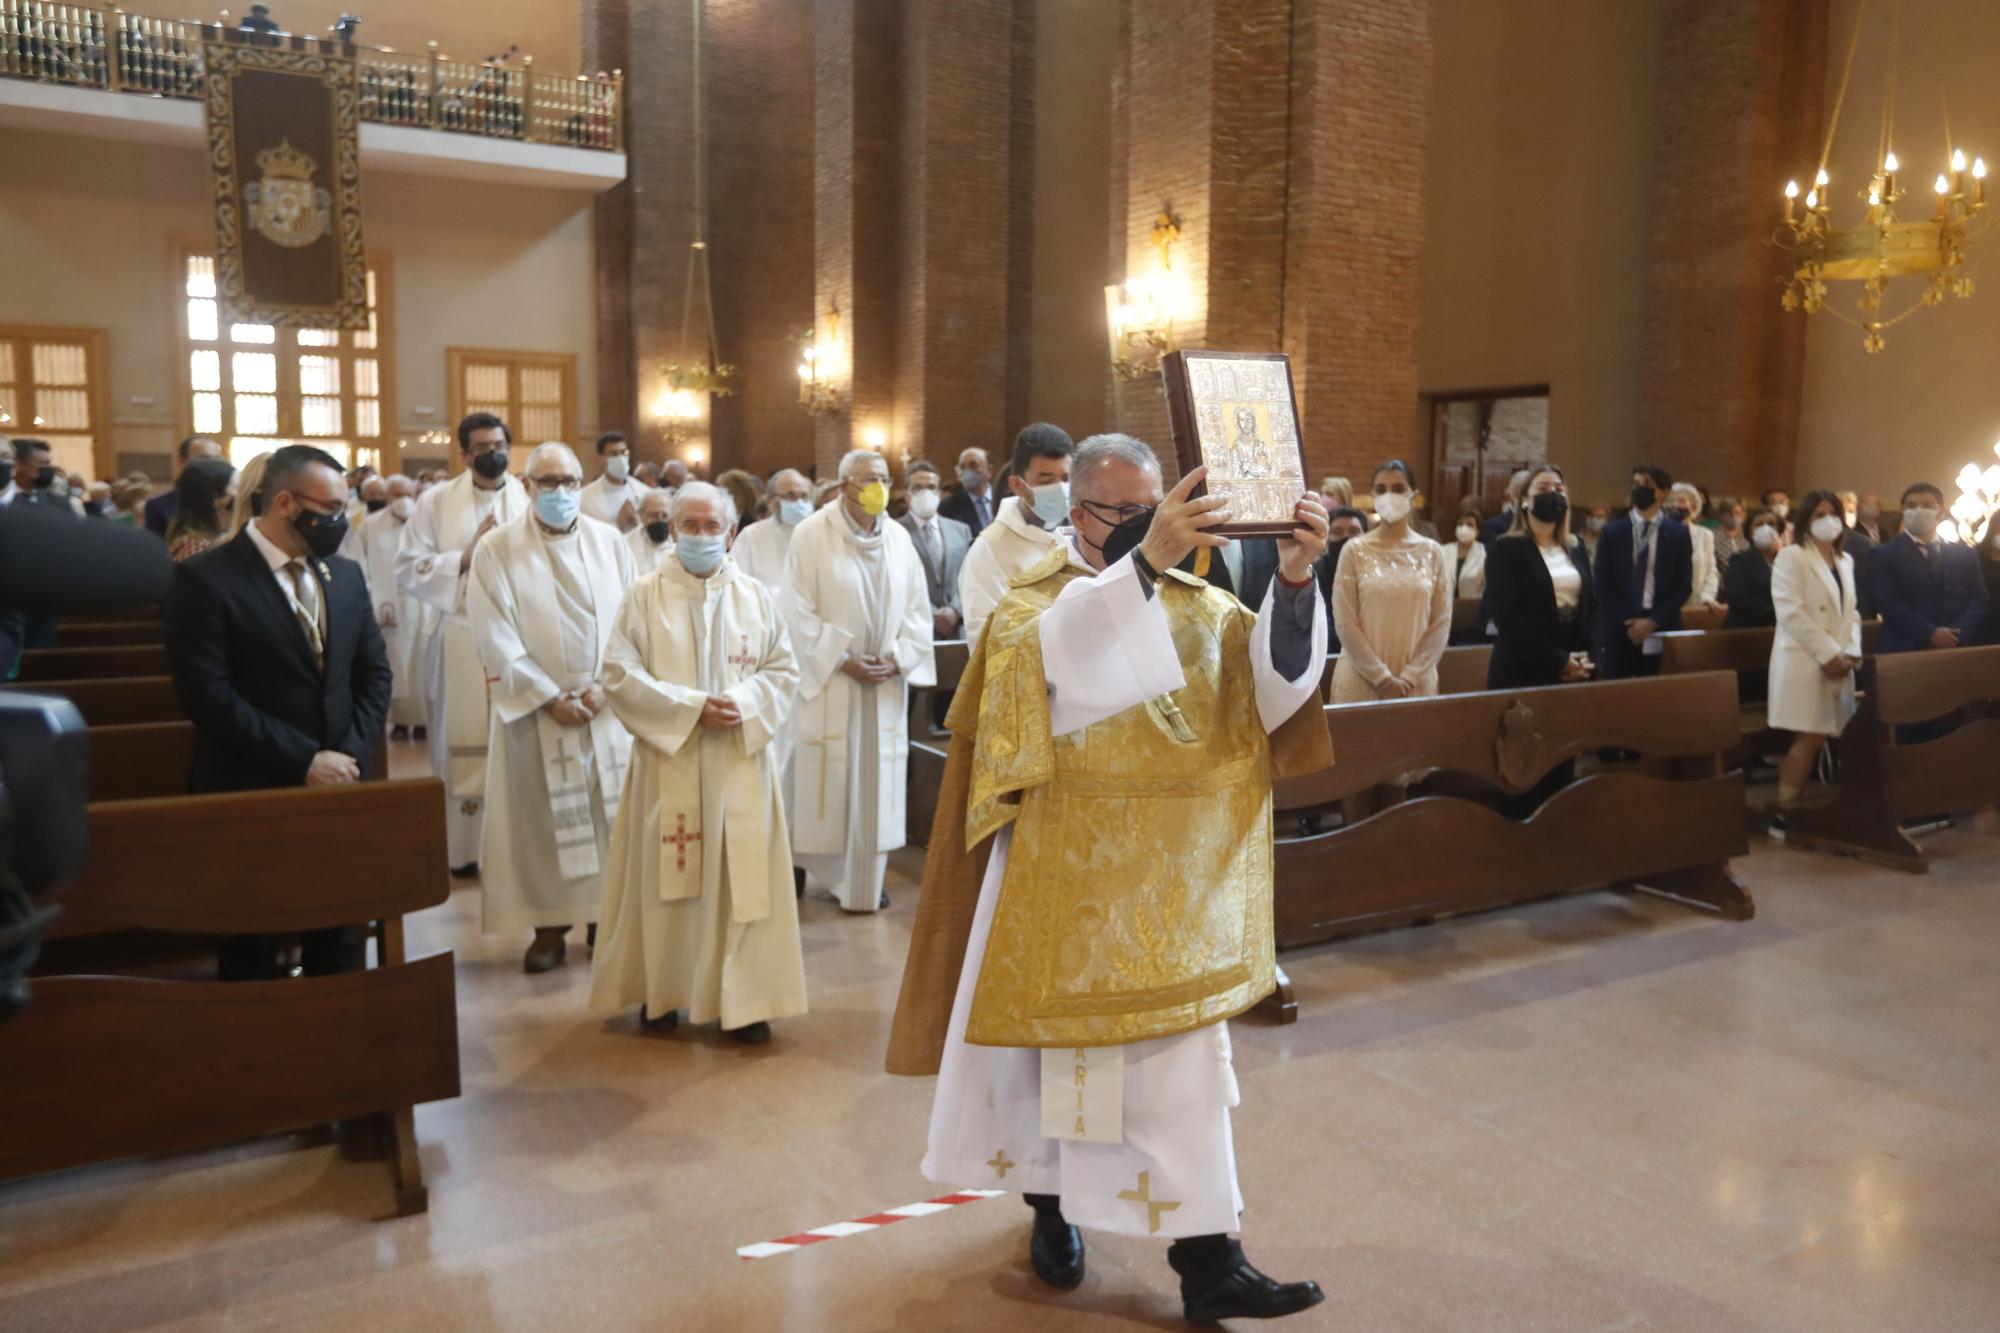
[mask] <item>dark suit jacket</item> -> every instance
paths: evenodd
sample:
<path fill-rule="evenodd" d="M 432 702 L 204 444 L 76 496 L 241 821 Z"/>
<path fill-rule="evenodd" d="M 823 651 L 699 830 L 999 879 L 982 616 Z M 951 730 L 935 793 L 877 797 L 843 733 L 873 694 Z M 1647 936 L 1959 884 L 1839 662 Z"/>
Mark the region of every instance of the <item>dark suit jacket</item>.
<path fill-rule="evenodd" d="M 965 524 L 970 530 L 972 537 L 976 538 L 988 523 L 980 520 L 978 509 L 969 492 L 959 489 L 945 496 L 940 505 L 939 514 Z M 990 515 L 998 506 L 1002 497 L 997 489 L 989 484 L 986 499 Z"/>
<path fill-rule="evenodd" d="M 1980 550 L 1980 565 L 1988 596 L 1986 615 L 1977 639 L 1979 646 L 2000 646 L 2000 557 L 1989 542 Z"/>
<path fill-rule="evenodd" d="M 1279 562 L 1277 539 L 1270 537 L 1248 537 L 1240 539 L 1242 587 L 1235 591 L 1240 600 L 1254 612 L 1260 609 L 1278 568 Z"/>
<path fill-rule="evenodd" d="M 1939 627 L 1957 630 L 1961 644 L 1971 645 L 1987 611 L 1987 592 L 1975 551 L 1959 543 L 1938 542 L 1935 569 L 1918 544 L 1906 532 L 1872 553 L 1868 561 L 1870 601 L 1884 623 L 1877 649 L 1880 654 L 1928 649 L 1931 635 Z"/>
<path fill-rule="evenodd" d="M 1775 626 L 1776 618 L 1771 589 L 1772 566 L 1759 551 L 1753 548 L 1736 553 L 1725 568 L 1718 595 L 1727 609 L 1723 628 L 1728 629 Z"/>
<path fill-rule="evenodd" d="M 1878 547 L 1878 543 L 1859 530 L 1850 528 L 1846 534 L 1840 549 L 1853 558 L 1857 607 L 1864 620 L 1874 617 L 1873 600 L 1868 587 L 1866 570 L 1869 557 Z"/>
<path fill-rule="evenodd" d="M 1551 575 L 1532 535 L 1518 535 L 1498 538 L 1488 549 L 1486 567 L 1486 605 L 1499 632 L 1489 661 L 1488 689 L 1518 688 L 1557 684 L 1570 654 L 1590 649 L 1594 594 L 1590 561 L 1581 540 L 1573 540 L 1569 555 L 1582 577 L 1577 615 L 1566 621 L 1559 615 Z"/>
<path fill-rule="evenodd" d="M 1629 512 L 1607 521 L 1600 535 L 1594 566 L 1595 598 L 1597 608 L 1601 674 L 1608 679 L 1635 675 L 1643 651 L 1631 643 L 1624 628 L 1625 620 L 1650 618 L 1661 631 L 1678 630 L 1681 626 L 1681 609 L 1692 591 L 1692 541 L 1685 524 L 1662 514 L 1656 546 L 1651 605 L 1643 605 L 1634 584 L 1634 520 Z"/>
<path fill-rule="evenodd" d="M 1491 545 L 1508 531 L 1512 525 L 1513 515 L 1512 511 L 1503 509 L 1501 513 L 1484 520 L 1481 525 L 1478 540 L 1490 549 Z"/>
<path fill-rule="evenodd" d="M 913 516 L 905 514 L 899 521 L 909 533 L 925 570 L 930 603 L 934 611 L 948 607 L 958 612 L 962 623 L 963 611 L 959 588 L 960 568 L 973 539 L 966 525 L 956 520 L 944 517 L 941 512 L 936 520 L 942 536 L 942 565 L 935 564 L 919 533 L 920 524 Z"/>
<path fill-rule="evenodd" d="M 164 539 L 177 509 L 178 498 L 176 490 L 169 490 L 148 500 L 143 508 L 143 520 L 145 528 Z"/>
<path fill-rule="evenodd" d="M 391 698 L 391 669 L 360 566 L 339 556 L 318 563 L 324 570 L 327 653 L 323 670 L 276 579 L 247 531 L 178 565 L 163 608 L 164 636 L 176 689 L 199 735 L 189 790 L 197 792 L 300 786 L 316 752 L 333 749 L 353 757 L 368 778 Z"/>

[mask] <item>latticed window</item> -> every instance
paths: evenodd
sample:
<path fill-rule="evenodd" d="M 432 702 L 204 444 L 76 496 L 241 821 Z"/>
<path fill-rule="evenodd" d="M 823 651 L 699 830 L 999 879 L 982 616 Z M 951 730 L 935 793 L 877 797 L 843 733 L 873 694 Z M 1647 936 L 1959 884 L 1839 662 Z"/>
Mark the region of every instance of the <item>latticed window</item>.
<path fill-rule="evenodd" d="M 516 442 L 530 446 L 553 440 L 574 445 L 575 358 L 573 354 L 450 348 L 446 350 L 452 426 L 469 412 L 491 412 L 507 422 Z M 525 464 L 527 448 L 512 451 L 509 464 L 517 471 Z M 453 464 L 459 464 L 454 441 Z"/>
<path fill-rule="evenodd" d="M 370 326 L 365 330 L 290 329 L 262 323 L 221 324 L 213 255 L 199 246 L 185 246 L 178 259 L 185 310 L 181 327 L 184 375 L 182 434 L 207 434 L 225 442 L 228 456 L 239 465 L 279 445 L 296 442 L 321 447 L 347 465 L 364 462 L 382 466 L 394 429 L 391 275 L 387 255 L 370 254 L 367 279 Z"/>
<path fill-rule="evenodd" d="M 0 434 L 40 438 L 50 442 L 57 467 L 92 478 L 107 477 L 115 471 L 106 403 L 106 342 L 104 332 L 98 329 L 0 325 Z"/>

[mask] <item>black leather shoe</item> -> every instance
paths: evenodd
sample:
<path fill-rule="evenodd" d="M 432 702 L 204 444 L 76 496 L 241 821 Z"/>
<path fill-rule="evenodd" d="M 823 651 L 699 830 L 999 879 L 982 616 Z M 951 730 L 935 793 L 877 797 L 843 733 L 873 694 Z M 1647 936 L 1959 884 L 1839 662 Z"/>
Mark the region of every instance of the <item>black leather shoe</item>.
<path fill-rule="evenodd" d="M 1031 1267 L 1039 1280 L 1050 1287 L 1066 1290 L 1080 1285 L 1085 1273 L 1085 1252 L 1079 1229 L 1064 1220 L 1058 1209 L 1038 1209 L 1031 1233 L 1030 1252 Z"/>
<path fill-rule="evenodd" d="M 670 1032 L 676 1030 L 678 1023 L 678 1013 L 674 1010 L 670 1010 L 659 1016 L 651 1016 L 643 1005 L 640 1020 L 642 1029 L 653 1032 Z"/>
<path fill-rule="evenodd" d="M 477 877 L 479 873 L 479 866 L 475 861 L 451 869 L 450 874 L 453 879 L 469 879 Z"/>
<path fill-rule="evenodd" d="M 738 1044 L 749 1045 L 759 1045 L 768 1043 L 771 1037 L 771 1028 L 767 1021 L 758 1021 L 740 1028 L 728 1030 L 727 1035 Z"/>
<path fill-rule="evenodd" d="M 1168 1262 L 1179 1276 L 1185 1317 L 1193 1323 L 1212 1323 L 1235 1318 L 1274 1318 L 1296 1313 L 1324 1301 L 1324 1293 L 1315 1282 L 1280 1283 L 1255 1269 L 1243 1254 L 1240 1242 L 1226 1234 L 1220 1233 L 1178 1239 L 1168 1248 Z"/>

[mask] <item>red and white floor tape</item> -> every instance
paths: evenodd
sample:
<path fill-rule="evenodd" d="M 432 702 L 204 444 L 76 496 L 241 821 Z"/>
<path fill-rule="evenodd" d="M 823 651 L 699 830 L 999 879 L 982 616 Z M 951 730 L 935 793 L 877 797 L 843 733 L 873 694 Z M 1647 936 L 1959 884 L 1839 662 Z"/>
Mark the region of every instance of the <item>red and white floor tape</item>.
<path fill-rule="evenodd" d="M 789 1252 L 824 1241 L 865 1233 L 893 1223 L 943 1212 L 955 1207 L 1006 1194 L 1003 1190 L 967 1189 L 926 1201 L 906 1205 L 868 1216 L 815 1228 L 776 1240 L 739 1247 L 737 1253 L 744 1261 L 762 1259 Z"/>

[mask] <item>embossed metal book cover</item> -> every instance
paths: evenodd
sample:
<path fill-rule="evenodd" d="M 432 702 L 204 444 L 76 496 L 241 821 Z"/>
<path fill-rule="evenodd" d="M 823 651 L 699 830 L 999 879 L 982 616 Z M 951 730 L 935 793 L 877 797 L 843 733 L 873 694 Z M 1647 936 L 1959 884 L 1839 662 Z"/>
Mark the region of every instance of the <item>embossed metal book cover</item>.
<path fill-rule="evenodd" d="M 1216 494 L 1228 497 L 1233 520 L 1212 530 L 1234 536 L 1283 536 L 1292 533 L 1294 506 L 1307 489 L 1288 355 L 1280 354 L 1188 350 L 1169 353 L 1162 362 L 1172 435 L 1181 474 L 1205 463 L 1209 472 L 1193 495 Z"/>

